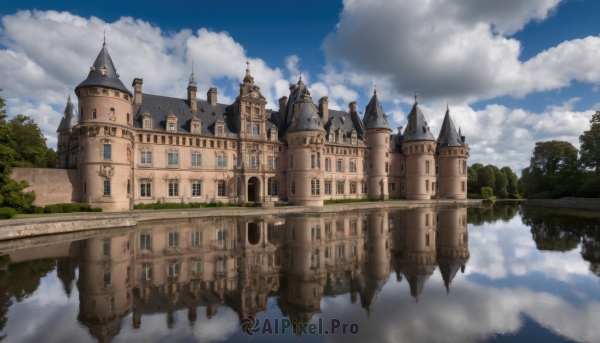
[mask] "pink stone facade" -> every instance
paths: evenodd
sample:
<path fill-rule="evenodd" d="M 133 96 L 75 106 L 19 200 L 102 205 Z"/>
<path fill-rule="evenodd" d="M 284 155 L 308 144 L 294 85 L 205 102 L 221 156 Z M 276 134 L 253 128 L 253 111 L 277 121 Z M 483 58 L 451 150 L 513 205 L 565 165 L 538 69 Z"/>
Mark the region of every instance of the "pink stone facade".
<path fill-rule="evenodd" d="M 87 79 L 75 89 L 78 102 L 75 107 L 70 101 L 58 131 L 59 168 L 77 170 L 77 179 L 72 200 L 86 202 L 105 211 L 123 211 L 141 203 L 184 203 L 217 201 L 230 203 L 257 202 L 269 207 L 279 200 L 297 205 L 322 206 L 325 199 L 386 199 L 390 198 L 429 199 L 438 197 L 466 199 L 466 165 L 470 148 L 456 131 L 448 113 L 438 139 L 433 138 L 416 101 L 405 132 L 392 132 L 375 93 L 363 117 L 359 117 L 356 103 L 351 103 L 347 112 L 329 110 L 326 96 L 314 103 L 301 79 L 290 87 L 290 96 L 280 98 L 278 110 L 266 109 L 267 103 L 256 85 L 248 67 L 234 104 L 220 104 L 217 100 L 217 88 L 208 89 L 206 100 L 196 99 L 197 90 L 193 72 L 188 86 L 187 99 L 170 98 L 143 93 L 143 79 L 137 78 L 132 82 L 133 93 L 122 84 L 104 46 Z M 420 130 L 428 135 L 412 135 Z"/>

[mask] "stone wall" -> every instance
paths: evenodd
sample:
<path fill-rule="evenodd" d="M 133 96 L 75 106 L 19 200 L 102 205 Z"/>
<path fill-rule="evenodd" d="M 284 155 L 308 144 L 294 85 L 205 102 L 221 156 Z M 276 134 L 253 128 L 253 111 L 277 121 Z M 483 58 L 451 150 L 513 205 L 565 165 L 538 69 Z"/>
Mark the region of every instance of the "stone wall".
<path fill-rule="evenodd" d="M 35 168 L 13 168 L 11 179 L 18 181 L 24 180 L 28 182 L 30 186 L 25 191 L 32 190 L 36 192 L 36 199 L 33 205 L 40 206 L 44 206 L 50 204 L 75 202 L 79 200 L 79 191 L 78 170 L 74 169 Z"/>
<path fill-rule="evenodd" d="M 556 207 L 568 208 L 589 210 L 600 211 L 600 198 L 564 198 L 560 199 L 531 199 L 527 201 L 527 204 L 537 206 Z"/>

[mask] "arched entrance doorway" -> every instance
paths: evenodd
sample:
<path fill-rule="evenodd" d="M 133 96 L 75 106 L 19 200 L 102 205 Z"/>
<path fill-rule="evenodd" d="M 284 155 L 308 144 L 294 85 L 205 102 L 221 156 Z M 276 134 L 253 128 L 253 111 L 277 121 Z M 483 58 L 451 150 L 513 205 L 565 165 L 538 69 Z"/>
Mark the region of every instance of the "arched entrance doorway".
<path fill-rule="evenodd" d="M 259 201 L 259 195 L 260 183 L 258 179 L 259 178 L 253 177 L 249 179 L 248 184 L 248 201 L 250 202 L 254 202 Z"/>

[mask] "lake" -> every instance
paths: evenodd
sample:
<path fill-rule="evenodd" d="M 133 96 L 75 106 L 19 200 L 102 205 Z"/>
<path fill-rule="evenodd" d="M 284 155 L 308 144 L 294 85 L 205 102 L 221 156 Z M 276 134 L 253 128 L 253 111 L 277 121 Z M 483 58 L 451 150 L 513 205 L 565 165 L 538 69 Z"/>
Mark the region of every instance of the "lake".
<path fill-rule="evenodd" d="M 137 226 L 0 242 L 0 334 L 5 342 L 238 342 L 286 341 L 323 342 L 600 342 L 600 214 L 511 204 L 485 207 L 423 207 L 406 210 L 371 210 L 307 215 L 265 216 L 241 218 L 206 218 L 145 222 Z"/>

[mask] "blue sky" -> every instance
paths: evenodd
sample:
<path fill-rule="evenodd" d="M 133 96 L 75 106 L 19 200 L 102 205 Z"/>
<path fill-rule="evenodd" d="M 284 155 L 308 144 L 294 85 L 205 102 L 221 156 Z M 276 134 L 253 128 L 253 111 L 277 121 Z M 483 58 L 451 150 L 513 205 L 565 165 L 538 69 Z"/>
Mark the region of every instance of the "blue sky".
<path fill-rule="evenodd" d="M 83 79 L 101 47 L 102 31 L 106 28 L 109 50 L 126 86 L 135 76 L 144 78 L 144 92 L 183 97 L 191 63 L 194 58 L 200 94 L 213 85 L 219 87 L 219 102 L 233 101 L 248 58 L 257 83 L 273 107 L 302 70 L 314 98 L 328 95 L 332 108 L 347 109 L 349 101 L 356 101 L 363 112 L 375 83 L 384 109 L 391 119 L 393 129 L 405 125 L 406 114 L 412 105 L 413 91 L 419 92 L 419 102 L 434 133 L 438 131 L 448 102 L 456 125 L 461 127 L 471 147 L 471 163 L 507 165 L 518 171 L 527 165 L 535 142 L 554 139 L 569 141 L 578 147 L 578 136 L 589 127 L 588 121 L 594 110 L 600 110 L 600 22 L 595 17 L 600 11 L 600 0 L 508 0 L 500 2 L 477 0 L 366 0 L 285 2 L 279 1 L 215 1 L 129 2 L 105 1 L 101 4 L 77 1 L 23 1 L 0 4 L 0 86 L 9 106 L 9 114 L 23 113 L 34 117 L 43 129 L 51 146 L 56 144 L 56 130 L 68 93 Z"/>

